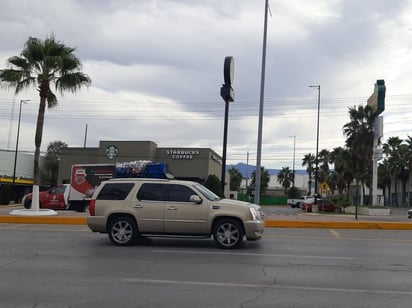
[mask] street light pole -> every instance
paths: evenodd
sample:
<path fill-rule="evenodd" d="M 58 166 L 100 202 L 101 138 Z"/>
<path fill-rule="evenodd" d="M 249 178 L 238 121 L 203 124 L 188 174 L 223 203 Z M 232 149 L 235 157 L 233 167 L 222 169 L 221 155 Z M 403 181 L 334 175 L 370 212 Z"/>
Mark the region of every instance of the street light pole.
<path fill-rule="evenodd" d="M 318 90 L 318 98 L 317 117 L 317 129 L 316 148 L 316 152 L 315 163 L 316 167 L 315 172 L 315 203 L 318 193 L 318 172 L 319 174 L 318 165 L 318 160 L 319 140 L 319 128 L 320 108 L 320 85 L 315 85 L 313 86 L 308 86 L 310 87 L 317 88 Z"/>
<path fill-rule="evenodd" d="M 296 136 L 289 136 L 290 138 L 294 138 L 293 155 L 293 178 L 292 187 L 295 187 L 295 152 L 296 140 Z"/>
<path fill-rule="evenodd" d="M 265 0 L 264 28 L 263 38 L 262 59 L 261 76 L 260 99 L 259 111 L 258 128 L 257 149 L 257 153 L 255 175 L 255 192 L 254 203 L 258 205 L 260 204 L 261 182 L 261 158 L 262 146 L 263 124 L 263 120 L 264 98 L 265 80 L 266 60 L 267 38 L 267 27 L 268 13 L 269 7 L 268 0 Z"/>
<path fill-rule="evenodd" d="M 22 103 L 26 103 L 31 100 L 20 100 L 19 113 L 18 122 L 17 133 L 16 144 L 14 162 L 13 172 L 12 187 L 12 191 L 15 192 L 15 187 L 16 169 L 17 162 L 18 148 L 19 141 L 20 127 L 21 117 Z"/>

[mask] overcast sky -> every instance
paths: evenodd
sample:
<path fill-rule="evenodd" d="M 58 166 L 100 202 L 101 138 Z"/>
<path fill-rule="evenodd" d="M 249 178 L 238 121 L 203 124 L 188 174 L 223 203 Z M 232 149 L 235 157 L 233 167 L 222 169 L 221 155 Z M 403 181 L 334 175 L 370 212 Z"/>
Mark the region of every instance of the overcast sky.
<path fill-rule="evenodd" d="M 74 47 L 83 65 L 83 70 L 92 80 L 92 86 L 74 95 L 70 93 L 58 97 L 59 105 L 46 111 L 42 150 L 52 141 L 61 140 L 71 146 L 97 147 L 100 140 L 148 140 L 156 142 L 159 147 L 208 147 L 222 155 L 225 104 L 220 96 L 220 88 L 223 82 L 223 64 L 226 56 L 233 56 L 235 64 L 234 90 L 236 102 L 230 103 L 227 156 L 227 164 L 246 162 L 249 151 L 249 164 L 256 164 L 265 0 L 90 0 L 86 1 L 62 0 L 0 0 L 0 68 L 6 68 L 7 58 L 20 54 L 26 41 L 30 36 L 44 39 L 51 34 L 70 47 Z M 262 165 L 266 168 L 292 167 L 295 138 L 296 169 L 300 168 L 303 154 L 316 152 L 317 90 L 308 85 L 321 85 L 320 129 L 319 150 L 345 145 L 341 127 L 349 121 L 348 107 L 366 104 L 377 79 L 384 79 L 387 87 L 384 117 L 384 141 L 391 136 L 405 138 L 412 133 L 412 72 L 412 2 L 404 0 L 311 0 L 270 0 L 267 34 L 267 49 L 262 150 Z M 15 96 L 14 92 L 1 88 L 0 93 L 0 149 L 15 149 L 20 100 L 32 100 L 22 106 L 19 149 L 30 152 L 34 150 L 34 136 L 39 99 L 36 89 Z"/>

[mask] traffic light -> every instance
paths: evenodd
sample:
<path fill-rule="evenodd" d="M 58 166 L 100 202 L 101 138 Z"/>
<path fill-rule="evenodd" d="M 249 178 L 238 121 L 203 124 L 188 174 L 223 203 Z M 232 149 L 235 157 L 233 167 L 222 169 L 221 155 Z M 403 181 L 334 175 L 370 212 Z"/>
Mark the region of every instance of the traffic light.
<path fill-rule="evenodd" d="M 384 111 L 385 107 L 385 96 L 386 90 L 385 81 L 383 80 L 377 80 L 374 86 L 374 91 L 367 101 L 367 104 L 371 107 L 374 114 L 378 115 Z"/>

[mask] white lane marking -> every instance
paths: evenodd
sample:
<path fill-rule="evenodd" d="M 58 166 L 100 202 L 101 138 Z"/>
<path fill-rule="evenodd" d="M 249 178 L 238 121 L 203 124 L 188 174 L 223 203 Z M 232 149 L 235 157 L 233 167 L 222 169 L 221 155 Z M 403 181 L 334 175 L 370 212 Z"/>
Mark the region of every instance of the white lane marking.
<path fill-rule="evenodd" d="M 158 280 L 154 279 L 134 278 L 127 278 L 122 280 L 127 283 L 140 283 L 163 284 L 181 284 L 197 286 L 198 285 L 202 286 L 231 287 L 263 288 L 286 289 L 301 290 L 306 291 L 329 292 L 352 293 L 389 294 L 387 295 L 412 295 L 412 291 L 388 290 L 361 289 L 341 288 L 330 288 L 314 287 L 300 286 L 290 285 L 268 284 L 253 284 L 231 283 L 212 282 L 198 281 L 176 280 Z"/>
<path fill-rule="evenodd" d="M 341 236 L 337 231 L 332 229 L 333 230 L 329 230 L 332 235 L 337 238 L 341 238 Z"/>
<path fill-rule="evenodd" d="M 226 252 L 203 251 L 198 251 L 184 250 L 186 251 L 178 250 L 152 250 L 153 253 L 166 253 L 171 254 L 169 253 L 180 254 L 204 254 L 215 255 L 246 256 L 251 257 L 249 256 L 256 257 L 275 257 L 298 258 L 305 258 L 326 259 L 335 259 L 352 260 L 356 259 L 353 257 L 331 256 L 308 255 L 299 255 L 277 254 L 255 253 Z"/>
<path fill-rule="evenodd" d="M 266 288 L 271 286 L 272 285 L 258 284 L 250 284 L 232 283 L 210 282 L 197 281 L 175 280 L 164 280 L 146 279 L 133 278 L 129 279 L 123 279 L 124 282 L 135 282 L 142 283 L 163 284 L 180 284 L 193 285 L 214 286 L 239 287 L 258 288 Z"/>

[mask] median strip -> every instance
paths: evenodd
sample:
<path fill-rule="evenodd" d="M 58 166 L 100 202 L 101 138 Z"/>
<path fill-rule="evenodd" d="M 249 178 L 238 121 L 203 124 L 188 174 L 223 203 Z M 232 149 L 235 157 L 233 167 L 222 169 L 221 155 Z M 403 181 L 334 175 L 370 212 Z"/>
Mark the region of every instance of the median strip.
<path fill-rule="evenodd" d="M 269 219 L 265 221 L 265 227 L 270 228 L 317 228 L 340 229 L 371 229 L 394 230 L 412 230 L 412 223 L 396 222 L 365 222 L 355 221 L 351 222 L 335 221 L 318 221 L 296 220 L 277 220 Z M 22 216 L 0 215 L 0 223 L 10 223 L 33 224 L 56 224 L 87 225 L 87 217 L 61 216 Z"/>
<path fill-rule="evenodd" d="M 80 225 L 84 225 L 88 222 L 86 217 L 81 217 L 59 216 L 20 216 L 2 215 L 0 218 L 0 223 L 11 223 L 34 224 L 65 224 Z"/>

